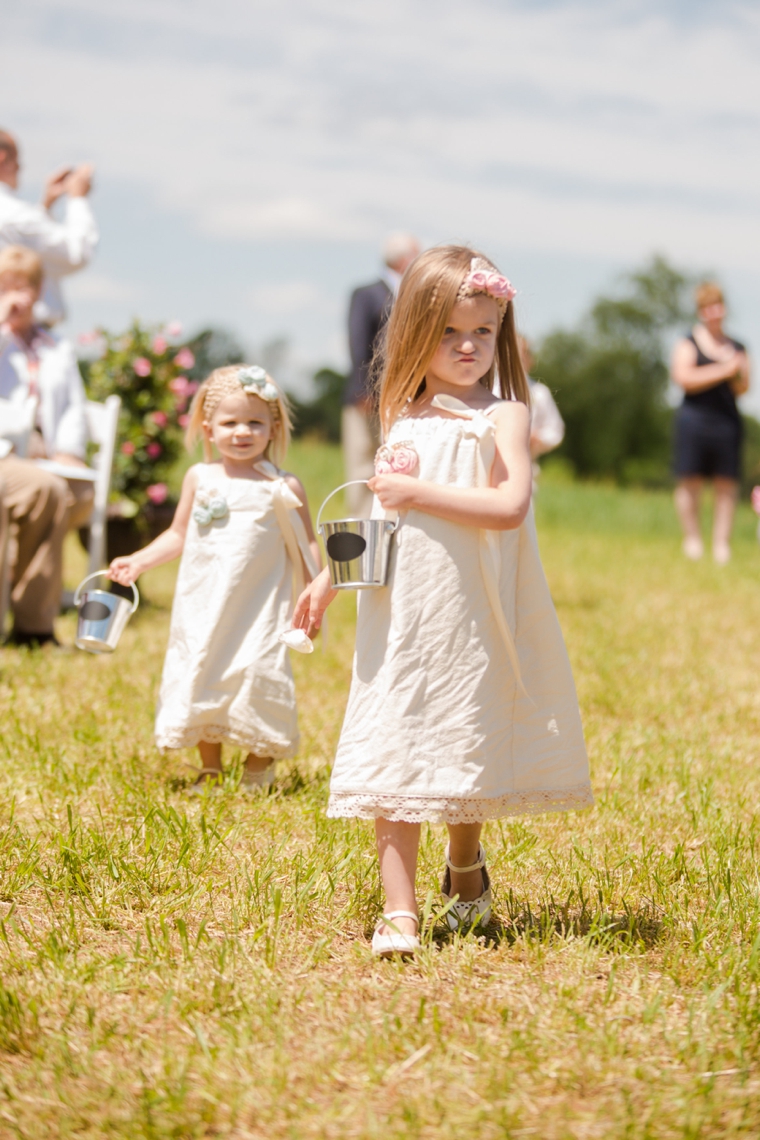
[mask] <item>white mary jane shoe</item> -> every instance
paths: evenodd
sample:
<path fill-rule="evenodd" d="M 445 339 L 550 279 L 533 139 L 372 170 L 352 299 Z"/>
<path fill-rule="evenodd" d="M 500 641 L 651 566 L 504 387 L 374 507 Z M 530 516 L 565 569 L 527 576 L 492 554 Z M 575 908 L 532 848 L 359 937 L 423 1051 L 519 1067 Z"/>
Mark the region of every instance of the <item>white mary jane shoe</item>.
<path fill-rule="evenodd" d="M 395 930 L 382 934 L 378 931 L 381 925 L 393 926 L 393 919 L 402 918 L 410 918 L 414 920 L 419 928 L 419 916 L 411 911 L 397 910 L 382 915 L 372 939 L 372 953 L 378 957 L 391 957 L 395 955 L 412 956 L 420 949 L 420 941 L 417 934 L 411 935 Z"/>
<path fill-rule="evenodd" d="M 492 902 L 489 876 L 485 867 L 486 855 L 483 845 L 479 844 L 478 858 L 474 864 L 466 867 L 457 867 L 450 862 L 450 845 L 447 844 L 445 852 L 446 870 L 441 888 L 441 897 L 444 904 L 451 904 L 444 917 L 447 924 L 453 932 L 476 925 L 484 927 L 490 919 Z M 451 871 L 461 874 L 474 871 L 482 868 L 483 882 L 483 892 L 478 898 L 468 901 L 457 900 L 452 902 L 451 889 Z"/>
<path fill-rule="evenodd" d="M 274 783 L 275 779 L 275 765 L 273 762 L 265 769 L 257 771 L 249 771 L 244 769 L 241 775 L 239 790 L 243 792 L 254 792 L 259 789 L 266 789 Z"/>

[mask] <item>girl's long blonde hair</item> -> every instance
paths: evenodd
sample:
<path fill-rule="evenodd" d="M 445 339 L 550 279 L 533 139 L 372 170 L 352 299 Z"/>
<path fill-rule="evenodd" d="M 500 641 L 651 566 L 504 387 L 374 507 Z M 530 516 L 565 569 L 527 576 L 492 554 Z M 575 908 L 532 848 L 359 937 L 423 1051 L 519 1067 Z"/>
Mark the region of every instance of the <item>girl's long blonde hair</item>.
<path fill-rule="evenodd" d="M 243 364 L 220 367 L 213 371 L 196 392 L 191 405 L 185 439 L 188 450 L 192 450 L 199 439 L 203 441 L 204 460 L 210 463 L 214 457 L 212 445 L 203 431 L 203 423 L 210 421 L 219 404 L 225 397 L 243 392 L 264 398 L 258 390 L 244 388 L 239 377 L 241 371 L 253 367 Z M 291 436 L 292 422 L 287 398 L 267 373 L 266 380 L 277 392 L 276 398 L 265 399 L 273 420 L 273 435 L 263 455 L 280 468 L 284 462 Z"/>
<path fill-rule="evenodd" d="M 473 258 L 480 258 L 498 272 L 487 257 L 466 246 L 447 245 L 432 248 L 418 256 L 405 273 L 386 328 L 386 333 L 373 361 L 372 374 L 379 391 L 380 418 L 384 434 L 412 400 L 424 390 L 425 375 L 444 334 L 448 318 Z M 518 400 L 530 405 L 529 387 L 520 359 L 512 302 L 508 300 L 498 333 L 494 363 L 480 382 L 491 391 L 497 374 L 501 398 Z"/>

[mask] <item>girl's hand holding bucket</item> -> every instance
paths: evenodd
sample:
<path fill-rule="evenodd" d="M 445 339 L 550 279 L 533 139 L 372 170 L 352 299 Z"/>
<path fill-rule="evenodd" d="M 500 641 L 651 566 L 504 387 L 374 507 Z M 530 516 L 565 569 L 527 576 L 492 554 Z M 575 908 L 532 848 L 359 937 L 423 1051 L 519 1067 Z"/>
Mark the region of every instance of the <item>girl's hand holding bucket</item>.
<path fill-rule="evenodd" d="M 392 510 L 399 511 L 411 509 L 415 504 L 415 499 L 420 487 L 420 480 L 407 474 L 387 473 L 378 473 L 369 480 L 367 484 L 369 488 L 377 497 L 384 510 Z"/>

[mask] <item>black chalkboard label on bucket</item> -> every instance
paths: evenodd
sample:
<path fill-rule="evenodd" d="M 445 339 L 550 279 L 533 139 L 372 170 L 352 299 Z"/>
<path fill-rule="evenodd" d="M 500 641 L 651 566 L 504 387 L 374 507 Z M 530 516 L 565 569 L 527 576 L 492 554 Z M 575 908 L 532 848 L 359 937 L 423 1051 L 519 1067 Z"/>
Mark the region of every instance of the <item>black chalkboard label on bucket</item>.
<path fill-rule="evenodd" d="M 80 607 L 79 613 L 81 618 L 91 621 L 101 621 L 111 616 L 111 611 L 109 607 L 102 602 L 94 600 L 89 600 Z"/>
<path fill-rule="evenodd" d="M 332 560 L 339 563 L 350 562 L 361 556 L 366 548 L 366 540 L 360 535 L 350 532 L 339 532 L 330 535 L 326 542 L 327 552 Z"/>

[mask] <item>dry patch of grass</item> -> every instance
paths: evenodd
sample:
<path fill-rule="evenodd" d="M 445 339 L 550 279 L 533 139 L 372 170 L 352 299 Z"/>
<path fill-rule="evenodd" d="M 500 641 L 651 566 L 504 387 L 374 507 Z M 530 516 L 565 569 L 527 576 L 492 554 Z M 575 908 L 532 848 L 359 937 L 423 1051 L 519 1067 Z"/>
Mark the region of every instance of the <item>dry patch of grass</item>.
<path fill-rule="evenodd" d="M 161 759 L 152 743 L 153 707 L 168 627 L 172 569 L 157 571 L 145 582 L 148 599 L 110 659 L 60 651 L 0 653 L 0 1136 L 6 1137 L 438 1137 L 641 1138 L 757 1135 L 760 1130 L 760 943 L 757 863 L 758 739 L 757 634 L 760 624 L 760 558 L 748 513 L 742 517 L 734 564 L 725 569 L 683 563 L 665 498 L 545 483 L 538 506 L 542 551 L 576 673 L 598 805 L 590 812 L 489 823 L 485 836 L 496 894 L 496 919 L 482 938 L 448 938 L 435 921 L 434 896 L 442 865 L 442 829 L 424 828 L 418 892 L 426 907 L 425 950 L 413 964 L 375 963 L 366 940 L 381 901 L 370 826 L 325 819 L 328 773 L 345 702 L 353 641 L 352 598 L 335 606 L 328 650 L 295 660 L 304 746 L 269 796 L 246 797 L 237 791 L 238 756 L 222 793 L 192 802 L 181 795 L 192 754 Z M 321 489 L 337 481 L 334 456 L 306 449 L 295 456 Z M 71 642 L 74 618 L 64 617 L 60 632 Z"/>

